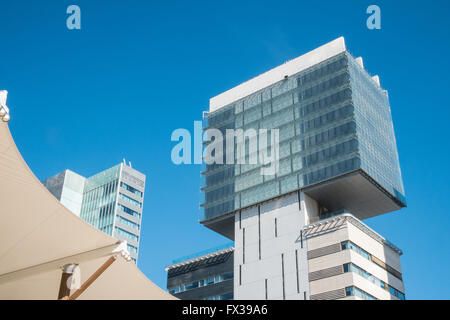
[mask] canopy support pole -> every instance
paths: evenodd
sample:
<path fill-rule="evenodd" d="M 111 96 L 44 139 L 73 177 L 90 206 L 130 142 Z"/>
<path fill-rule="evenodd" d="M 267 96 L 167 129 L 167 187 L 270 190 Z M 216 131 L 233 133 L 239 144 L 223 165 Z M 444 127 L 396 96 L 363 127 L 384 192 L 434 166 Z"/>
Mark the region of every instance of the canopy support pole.
<path fill-rule="evenodd" d="M 69 284 L 69 280 L 71 280 L 72 274 L 73 276 L 74 270 L 79 266 L 76 264 L 67 264 L 65 265 L 64 265 L 61 278 L 59 291 L 58 296 L 58 300 L 66 300 L 69 298 L 71 289 Z"/>
<path fill-rule="evenodd" d="M 76 300 L 93 282 L 105 271 L 106 271 L 109 266 L 116 260 L 116 256 L 112 256 L 96 271 L 82 284 L 80 288 L 71 295 L 68 299 L 71 300 Z"/>

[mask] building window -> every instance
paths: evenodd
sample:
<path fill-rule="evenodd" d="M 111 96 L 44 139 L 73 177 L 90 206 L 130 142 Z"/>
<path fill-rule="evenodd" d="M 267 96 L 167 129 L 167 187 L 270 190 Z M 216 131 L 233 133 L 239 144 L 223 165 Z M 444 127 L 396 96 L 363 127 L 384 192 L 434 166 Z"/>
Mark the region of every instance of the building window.
<path fill-rule="evenodd" d="M 401 300 L 405 300 L 406 299 L 404 293 L 401 292 L 391 286 L 388 286 L 388 289 L 391 294 L 395 296 L 399 299 Z"/>
<path fill-rule="evenodd" d="M 347 287 L 345 288 L 346 296 L 356 296 L 364 300 L 377 300 L 376 298 L 364 291 L 354 286 L 350 286 L 352 287 Z"/>
<path fill-rule="evenodd" d="M 131 209 L 120 204 L 118 204 L 118 208 L 122 211 L 128 214 L 134 216 L 132 217 L 136 217 L 140 219 L 141 215 L 141 214 Z"/>
<path fill-rule="evenodd" d="M 233 300 L 233 294 L 232 292 L 221 295 L 215 296 L 203 298 L 202 300 Z"/>
<path fill-rule="evenodd" d="M 373 260 L 379 260 L 374 257 L 369 253 L 357 245 L 350 241 L 343 241 L 345 242 L 341 242 L 341 249 L 344 250 L 351 250 L 357 253 L 366 259 L 373 262 L 375 264 L 383 269 L 392 275 L 400 280 L 402 280 L 401 278 L 401 274 L 398 272 L 390 270 L 390 269 L 394 269 L 390 267 L 385 265 L 381 265 L 381 262 L 377 262 Z"/>
<path fill-rule="evenodd" d="M 129 252 L 137 254 L 138 250 L 137 247 L 134 246 L 130 244 L 127 244 L 127 248 Z"/>
<path fill-rule="evenodd" d="M 138 230 L 140 229 L 140 225 L 136 223 L 124 218 L 121 216 L 117 215 L 117 220 L 125 225 L 126 225 L 134 229 Z"/>
<path fill-rule="evenodd" d="M 405 296 L 403 293 L 384 282 L 358 266 L 352 263 L 348 263 L 343 265 L 344 272 L 353 272 L 368 280 L 377 286 L 387 291 L 401 300 L 405 300 Z"/>
<path fill-rule="evenodd" d="M 186 289 L 186 290 L 190 290 L 193 289 L 198 288 L 199 284 L 198 281 L 196 282 L 189 283 L 185 285 Z"/>
<path fill-rule="evenodd" d="M 371 260 L 371 255 L 366 251 L 352 242 L 350 241 L 345 241 L 341 243 L 341 247 L 343 251 L 344 250 L 350 249 L 356 252 L 368 260 Z"/>
<path fill-rule="evenodd" d="M 354 296 L 354 287 L 347 287 L 345 288 L 346 294 L 346 296 Z"/>
<path fill-rule="evenodd" d="M 168 289 L 169 293 L 174 294 L 174 293 L 178 293 L 193 289 L 210 285 L 222 282 L 228 280 L 233 279 L 233 272 L 215 276 L 189 283 Z M 227 299 L 221 299 L 224 300 L 229 300 Z M 220 299 L 216 299 L 214 300 L 218 300 Z"/>
<path fill-rule="evenodd" d="M 121 193 L 119 193 L 119 198 L 124 201 L 133 205 L 139 208 L 142 208 L 142 203 L 127 196 Z"/>
<path fill-rule="evenodd" d="M 133 234 L 118 227 L 115 227 L 115 230 L 116 234 L 123 236 L 136 242 L 140 241 L 138 236 Z"/>
<path fill-rule="evenodd" d="M 120 182 L 120 186 L 124 189 L 136 195 L 137 195 L 142 198 L 143 197 L 143 193 L 140 191 L 134 188 L 123 182 Z"/>

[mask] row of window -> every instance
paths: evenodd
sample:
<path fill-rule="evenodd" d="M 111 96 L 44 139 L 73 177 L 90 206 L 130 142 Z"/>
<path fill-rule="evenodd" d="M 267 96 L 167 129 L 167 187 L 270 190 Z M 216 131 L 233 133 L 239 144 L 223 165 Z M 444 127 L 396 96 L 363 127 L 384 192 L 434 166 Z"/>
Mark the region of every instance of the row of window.
<path fill-rule="evenodd" d="M 138 236 L 133 234 L 118 227 L 115 227 L 115 230 L 116 234 L 121 235 L 136 242 L 139 242 L 139 238 Z"/>
<path fill-rule="evenodd" d="M 302 150 L 311 148 L 327 143 L 336 139 L 337 138 L 356 132 L 356 125 L 354 121 L 351 121 L 336 127 L 333 127 L 327 130 L 318 133 L 302 140 Z"/>
<path fill-rule="evenodd" d="M 235 201 L 234 199 L 230 199 L 225 202 L 221 203 L 218 204 L 204 209 L 204 219 L 208 219 L 220 215 L 220 214 L 233 211 L 235 208 Z"/>
<path fill-rule="evenodd" d="M 354 251 L 363 257 L 371 261 L 371 254 L 370 254 L 366 251 L 352 242 L 350 241 L 345 241 L 341 243 L 341 248 L 342 250 L 346 250 L 350 249 Z"/>
<path fill-rule="evenodd" d="M 206 286 L 225 281 L 233 278 L 233 273 L 231 272 L 232 273 L 228 273 L 211 277 L 197 281 L 182 285 L 175 287 L 169 289 L 169 293 L 174 294 L 183 292 L 197 288 Z"/>
<path fill-rule="evenodd" d="M 92 225 L 97 228 L 102 228 L 108 224 L 112 223 L 114 211 L 115 194 L 117 187 L 117 180 L 114 180 L 101 185 L 93 189 L 88 191 L 84 194 L 81 208 L 80 217 Z"/>
<path fill-rule="evenodd" d="M 350 286 L 352 287 L 347 287 L 345 288 L 346 294 L 346 296 L 356 296 L 362 298 L 360 299 L 369 300 L 377 300 L 376 298 L 364 291 L 354 286 Z"/>
<path fill-rule="evenodd" d="M 312 87 L 307 89 L 302 92 L 302 96 L 303 100 L 305 100 L 321 94 L 327 91 L 332 89 L 337 88 L 345 84 L 348 84 L 350 80 L 350 77 L 348 73 L 342 73 L 344 74 L 337 75 L 337 76 L 330 79 L 322 82 Z"/>
<path fill-rule="evenodd" d="M 347 57 L 343 57 L 338 60 L 327 64 L 311 72 L 305 74 L 300 78 L 301 77 L 297 78 L 300 80 L 298 84 L 299 86 L 304 85 L 310 82 L 316 81 L 330 74 L 338 71 L 346 67 L 347 67 Z"/>
<path fill-rule="evenodd" d="M 328 109 L 351 98 L 352 93 L 351 89 L 347 88 L 327 96 L 323 97 L 312 102 L 300 108 L 300 116 L 304 117 L 312 113 L 318 112 L 325 109 Z"/>
<path fill-rule="evenodd" d="M 112 222 L 111 224 L 101 227 L 98 229 L 105 233 L 109 235 L 112 235 L 113 226 Z"/>
<path fill-rule="evenodd" d="M 301 125 L 301 133 L 307 133 L 312 131 L 323 127 L 339 120 L 341 120 L 353 115 L 353 109 L 354 111 L 353 105 L 349 104 L 340 108 L 321 115 L 315 118 L 311 119 L 307 121 Z"/>
<path fill-rule="evenodd" d="M 359 168 L 360 166 L 360 159 L 354 156 L 353 158 L 341 161 L 319 169 L 313 171 L 303 175 L 303 185 L 305 186 L 334 177 L 340 174 L 346 173 Z"/>
<path fill-rule="evenodd" d="M 138 251 L 137 247 L 134 246 L 130 244 L 127 244 L 127 248 L 130 253 L 135 253 L 136 255 Z"/>
<path fill-rule="evenodd" d="M 232 292 L 221 295 L 215 296 L 203 298 L 202 300 L 233 300 L 233 294 Z"/>
<path fill-rule="evenodd" d="M 134 188 L 123 182 L 120 182 L 120 186 L 124 189 L 136 195 L 137 195 L 142 198 L 143 197 L 143 193 L 140 191 Z"/>
<path fill-rule="evenodd" d="M 235 177 L 235 167 L 233 166 L 229 166 L 231 167 L 226 167 L 225 169 L 213 174 L 206 176 L 205 180 L 206 186 L 212 186 L 214 185 Z"/>
<path fill-rule="evenodd" d="M 286 193 L 294 190 L 298 188 L 297 175 L 292 175 L 285 179 L 280 181 L 276 180 L 272 183 L 268 183 L 260 184 L 256 187 L 242 192 L 235 195 L 236 199 L 232 198 L 216 205 L 212 205 L 207 201 L 205 202 L 204 219 L 216 216 L 221 213 L 233 211 L 238 208 L 253 204 L 262 200 L 271 198 L 277 196 L 281 193 Z M 300 186 L 308 185 L 325 180 L 334 176 L 354 170 L 360 167 L 360 162 L 359 158 L 355 157 L 334 163 L 322 168 L 300 175 Z M 332 155 L 336 158 L 336 154 L 341 154 L 346 150 L 348 151 L 356 148 L 356 141 L 354 140 L 335 146 L 323 152 L 320 158 L 318 153 L 304 158 L 310 161 L 310 165 L 314 168 L 318 160 Z M 278 177 L 291 174 L 291 160 L 289 157 L 286 164 L 280 160 Z M 243 186 L 239 184 L 239 180 L 236 178 L 235 187 L 235 191 L 250 188 L 256 184 Z M 292 170 L 297 171 L 301 169 L 303 165 L 299 167 L 299 162 L 294 161 Z M 221 195 L 225 197 L 226 193 L 221 191 L 231 191 L 230 190 L 220 190 Z M 214 195 L 209 195 L 212 199 L 216 199 Z M 283 182 L 290 186 L 283 187 Z M 285 173 L 284 168 L 287 170 Z"/>
<path fill-rule="evenodd" d="M 302 158 L 303 166 L 304 168 L 314 166 L 327 161 L 337 158 L 341 156 L 346 156 L 352 152 L 357 151 L 358 146 L 358 142 L 355 138 L 347 141 L 340 143 L 310 154 Z"/>
<path fill-rule="evenodd" d="M 140 219 L 141 215 L 141 214 L 131 209 L 120 204 L 118 204 L 118 208 L 122 211 L 134 217 L 136 217 Z"/>
<path fill-rule="evenodd" d="M 233 106 L 226 107 L 218 112 L 214 112 L 208 115 L 208 126 L 213 126 L 226 121 L 234 116 L 235 113 L 240 113 L 244 109 L 248 110 L 255 106 L 273 98 L 274 100 L 284 92 L 291 90 L 296 85 L 291 85 L 279 92 L 276 87 L 265 90 L 267 92 L 259 92 L 252 95 L 245 101 L 242 101 Z M 344 69 L 347 65 L 347 57 L 343 57 L 338 60 L 327 64 L 298 78 L 298 82 L 297 86 L 301 87 L 308 83 L 314 82 L 325 77 Z M 246 104 L 245 108 L 242 108 L 242 104 Z M 285 85 L 284 81 L 281 85 Z M 275 92 L 272 93 L 273 88 Z M 252 102 L 249 100 L 255 100 Z M 272 104 L 276 104 L 276 102 Z"/>
<path fill-rule="evenodd" d="M 119 221 L 125 225 L 126 225 L 134 229 L 138 230 L 140 229 L 140 225 L 134 222 L 124 218 L 121 216 L 117 215 L 117 217 L 118 221 Z"/>
<path fill-rule="evenodd" d="M 139 208 L 142 208 L 142 203 L 127 196 L 121 193 L 119 193 L 119 198 L 124 201 L 133 205 Z"/>
<path fill-rule="evenodd" d="M 208 126 L 213 126 L 217 124 L 227 120 L 233 117 L 235 112 L 235 108 L 233 107 L 222 111 L 222 110 L 219 112 L 209 114 L 207 119 L 208 121 Z"/>
<path fill-rule="evenodd" d="M 369 253 L 357 245 L 350 241 L 345 241 L 341 243 L 341 249 L 343 250 L 347 250 L 349 249 L 357 253 L 366 259 L 374 263 L 385 270 L 389 273 L 394 276 L 400 280 L 402 280 L 401 275 L 398 271 L 395 270 L 391 267 L 387 265 L 382 265 L 382 263 L 374 260 L 379 260 L 374 257 Z"/>
<path fill-rule="evenodd" d="M 234 193 L 262 183 L 263 181 L 258 165 L 256 169 L 248 175 L 235 176 L 235 171 L 237 167 L 230 167 L 206 177 L 206 185 L 208 189 L 218 184 L 234 177 L 235 180 L 226 185 L 214 190 L 205 190 L 205 202 L 210 203 L 228 196 Z M 316 165 L 318 163 L 346 152 L 350 152 L 350 149 L 355 149 L 358 145 L 352 141 L 347 143 L 353 145 L 339 144 L 304 157 L 300 157 L 300 161 L 296 161 L 293 163 L 295 172 L 303 166 Z M 336 138 L 350 133 L 355 131 L 355 122 L 349 122 L 338 127 L 333 128 L 311 137 L 306 140 L 301 140 L 302 149 L 309 148 L 324 143 L 328 142 Z M 290 155 L 291 150 L 290 143 L 280 146 L 280 157 L 282 157 L 285 149 L 287 150 L 286 155 Z M 280 162 L 280 169 L 277 175 L 279 177 L 283 175 L 283 162 Z M 291 169 L 291 164 L 289 159 L 285 159 L 288 163 L 287 169 Z M 292 152 L 297 149 L 292 146 Z M 296 165 L 302 166 L 296 169 Z M 284 174 L 290 174 L 290 171 Z M 301 142 L 297 141 L 298 145 Z M 254 179 L 252 180 L 249 175 Z"/>
<path fill-rule="evenodd" d="M 358 266 L 352 263 L 346 263 L 348 264 L 344 264 L 344 272 L 353 272 L 358 274 L 383 289 L 389 292 L 401 300 L 405 300 L 405 296 L 403 293 L 384 282 Z"/>
<path fill-rule="evenodd" d="M 211 191 L 205 192 L 205 201 L 208 202 L 212 202 L 223 198 L 229 195 L 232 195 L 234 191 L 234 183 L 229 183 L 231 184 L 226 184 L 226 185 L 217 189 Z M 260 174 L 259 177 L 263 177 Z"/>

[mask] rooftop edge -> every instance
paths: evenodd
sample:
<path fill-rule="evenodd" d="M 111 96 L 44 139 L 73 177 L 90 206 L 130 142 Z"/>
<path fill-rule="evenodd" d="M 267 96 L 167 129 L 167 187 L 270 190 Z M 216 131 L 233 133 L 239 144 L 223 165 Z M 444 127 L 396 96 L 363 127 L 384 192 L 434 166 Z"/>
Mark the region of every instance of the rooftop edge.
<path fill-rule="evenodd" d="M 209 112 L 214 112 L 227 105 L 269 86 L 274 83 L 282 80 L 287 76 L 291 76 L 316 64 L 326 60 L 338 54 L 346 51 L 345 39 L 342 36 L 317 48 L 274 68 L 251 79 L 210 99 L 210 107 Z"/>

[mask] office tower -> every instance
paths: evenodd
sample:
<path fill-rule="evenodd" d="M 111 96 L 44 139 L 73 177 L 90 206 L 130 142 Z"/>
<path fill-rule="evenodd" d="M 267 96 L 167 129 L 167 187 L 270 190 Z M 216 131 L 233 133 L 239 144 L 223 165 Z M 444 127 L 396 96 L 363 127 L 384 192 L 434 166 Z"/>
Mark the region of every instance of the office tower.
<path fill-rule="evenodd" d="M 80 216 L 80 214 L 83 198 L 83 194 L 86 178 L 85 178 L 70 170 L 66 169 L 66 170 L 44 181 L 43 182 L 44 186 L 67 208 L 78 216 Z"/>
<path fill-rule="evenodd" d="M 399 250 L 385 240 L 365 239 L 355 232 L 348 232 L 341 238 L 342 229 L 333 229 L 327 233 L 335 243 L 324 242 L 323 250 L 332 245 L 336 247 L 346 241 L 353 243 L 380 260 L 379 264 L 367 266 L 354 262 L 360 269 L 353 268 L 353 253 L 345 259 L 335 259 L 335 255 L 347 253 L 332 252 L 318 265 L 308 257 L 310 251 L 320 249 L 320 237 L 308 238 L 305 232 L 313 224 L 350 216 L 354 224 L 364 225 L 361 220 L 404 208 L 406 204 L 387 90 L 381 88 L 379 77 L 370 75 L 364 68 L 362 58 L 354 58 L 346 49 L 345 40 L 341 37 L 306 54 L 285 63 L 211 99 L 204 130 L 219 129 L 225 137 L 228 129 L 279 129 L 279 144 L 269 147 L 270 152 L 279 152 L 279 165 L 274 175 L 261 175 L 262 164 L 239 164 L 236 157 L 234 163 L 205 165 L 203 189 L 204 193 L 203 213 L 199 223 L 235 241 L 234 262 L 234 299 L 305 299 L 334 296 L 327 291 L 349 290 L 349 298 L 402 298 L 404 293 L 393 295 L 380 294 L 374 276 L 387 283 L 386 292 L 390 292 L 389 285 L 399 292 L 403 290 L 403 283 L 391 278 L 379 265 L 384 264 L 395 269 L 395 273 L 400 273 Z M 339 288 L 319 287 L 317 274 L 332 267 L 346 274 Z M 361 287 L 356 276 L 350 277 L 345 270 L 362 277 L 367 276 L 367 286 Z M 348 231 L 354 229 L 352 223 L 346 223 Z M 336 279 L 328 277 L 326 283 L 332 283 Z M 313 280 L 309 279 L 310 271 L 314 274 Z"/>
<path fill-rule="evenodd" d="M 172 264 L 165 269 L 168 273 L 167 284 L 167 290 L 176 297 L 183 300 L 233 300 L 233 247 L 230 245 L 204 251 L 187 257 L 174 260 Z"/>
<path fill-rule="evenodd" d="M 137 263 L 138 256 L 145 184 L 146 176 L 124 162 L 87 178 L 67 170 L 43 181 L 44 186 L 65 206 L 75 214 L 96 228 L 118 239 L 127 241 L 129 251 L 134 262 Z"/>

